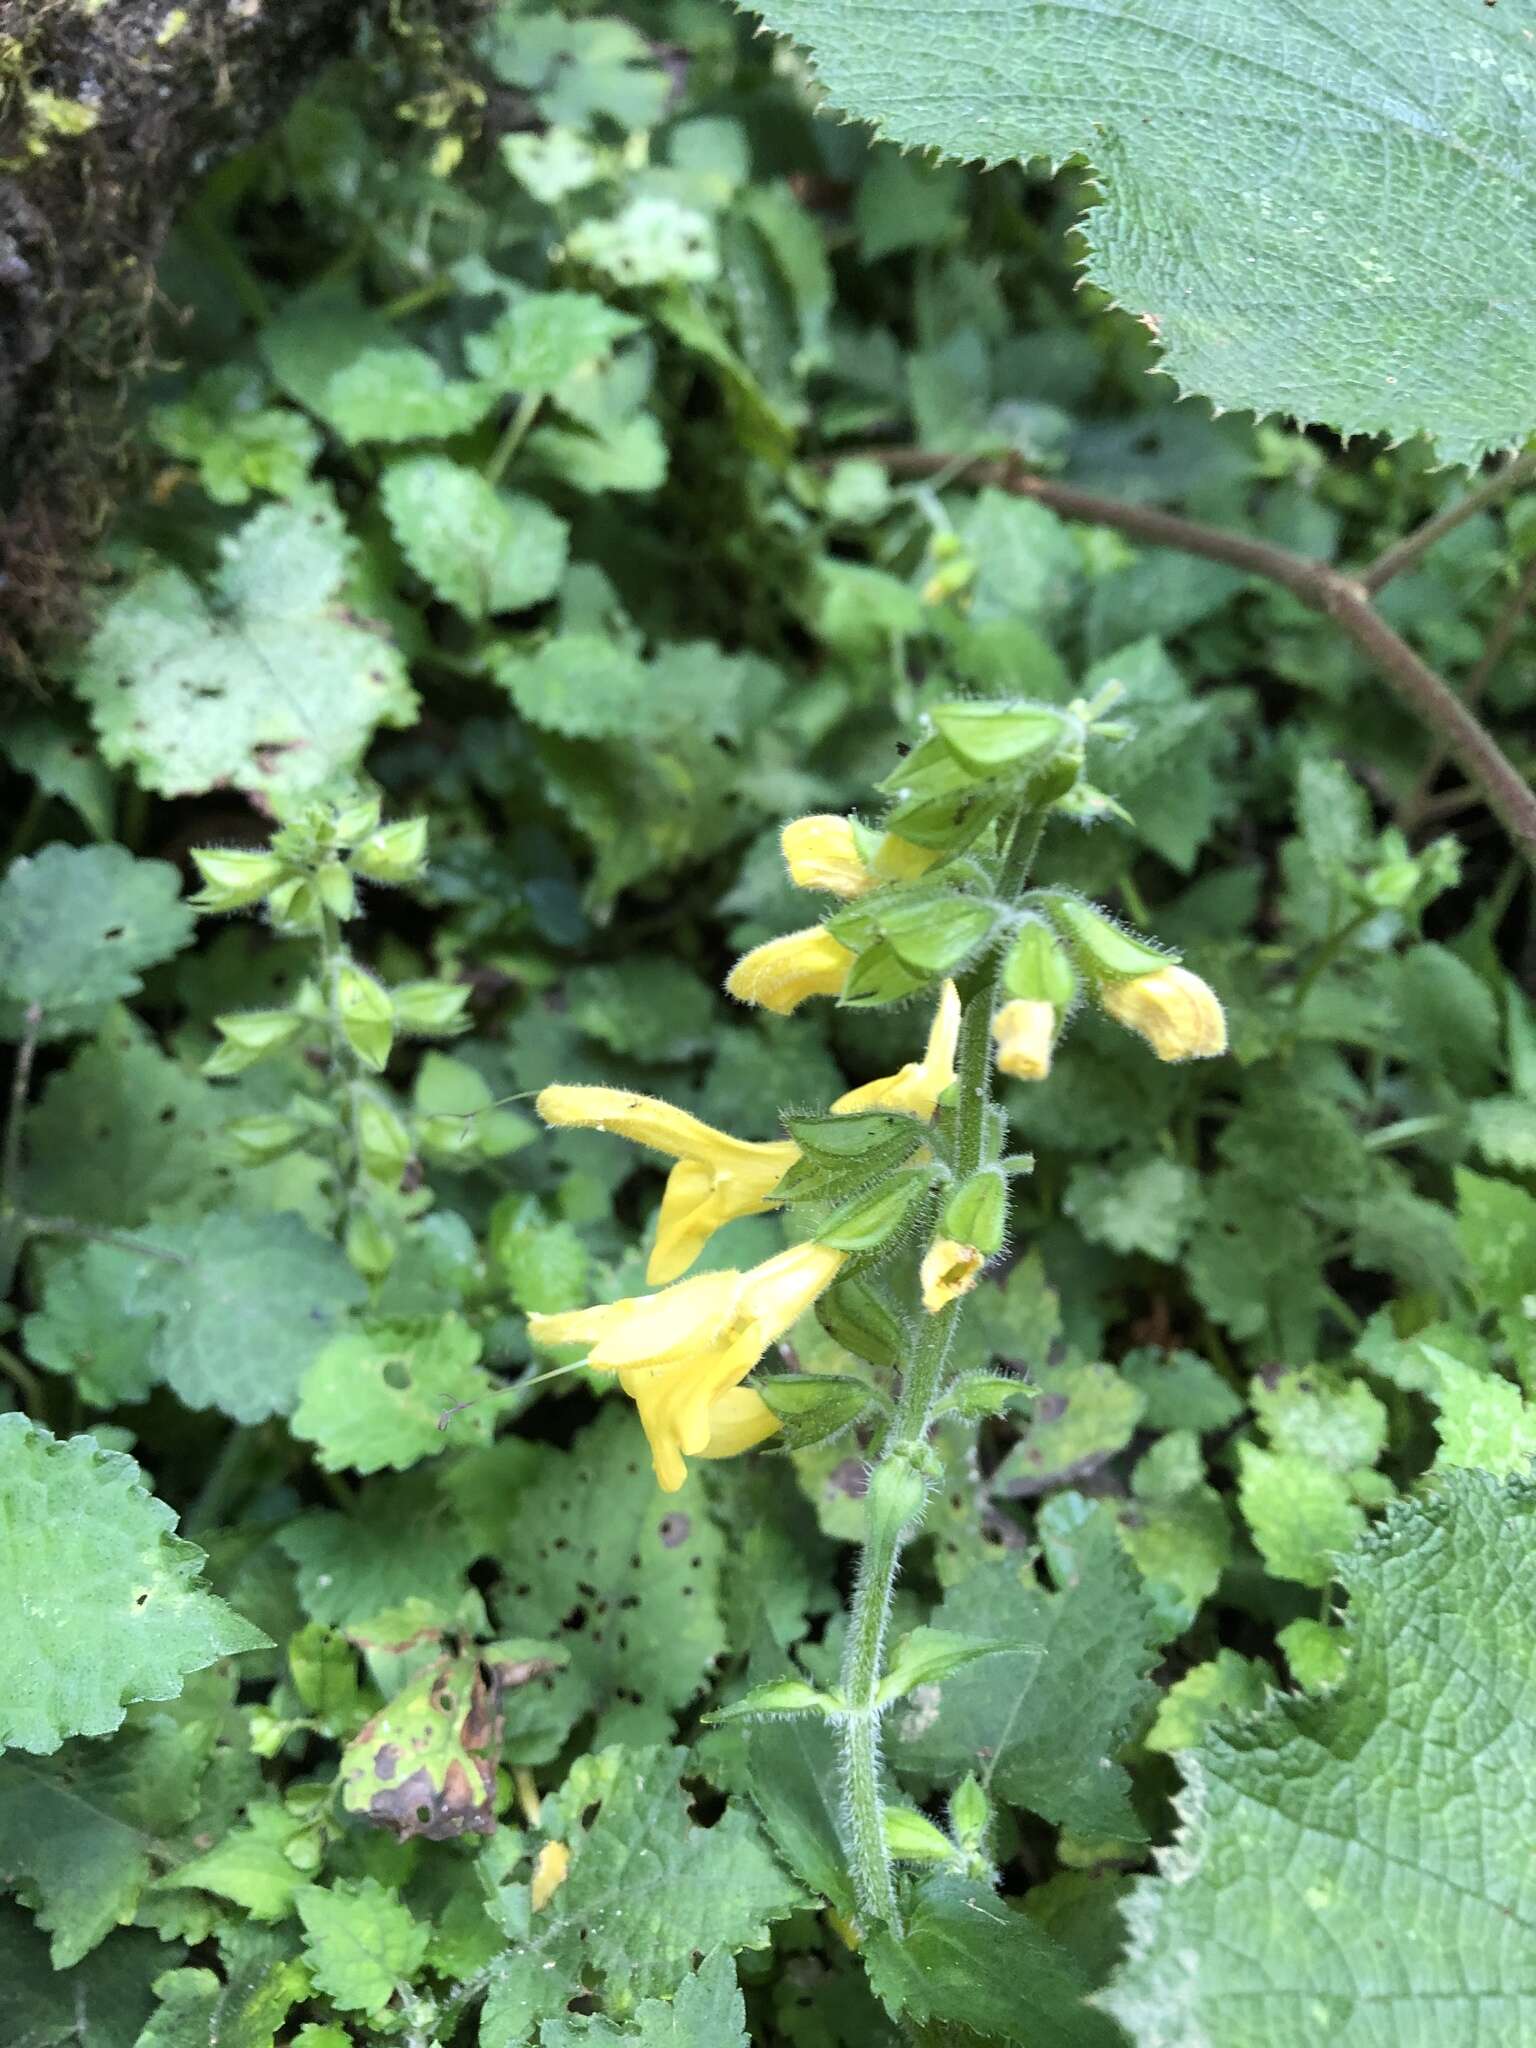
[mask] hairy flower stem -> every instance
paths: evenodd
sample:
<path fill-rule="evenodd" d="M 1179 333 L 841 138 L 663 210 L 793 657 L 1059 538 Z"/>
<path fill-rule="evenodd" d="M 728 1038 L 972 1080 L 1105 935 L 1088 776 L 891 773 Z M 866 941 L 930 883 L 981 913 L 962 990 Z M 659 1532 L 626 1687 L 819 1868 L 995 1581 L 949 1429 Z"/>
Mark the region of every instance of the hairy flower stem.
<path fill-rule="evenodd" d="M 846 1708 L 842 1724 L 842 1784 L 858 1907 L 866 1918 L 899 1928 L 897 1902 L 884 1826 L 878 1698 L 887 1622 L 902 1550 L 922 1527 L 922 1500 L 902 1523 L 871 1511 L 856 1581 L 841 1676 L 841 1689 Z M 1000 968 L 985 967 L 975 975 L 965 1003 L 956 1058 L 955 1174 L 958 1180 L 974 1172 L 987 1158 L 991 1104 L 990 1028 L 1000 994 Z M 873 1495 L 883 1472 L 896 1465 L 918 1470 L 943 1385 L 946 1367 L 965 1302 L 962 1297 L 926 1318 L 903 1380 L 894 1420 L 869 1485 Z M 1021 814 L 1005 842 L 999 893 L 1011 903 L 1022 894 L 1043 828 L 1044 813 Z"/>
<path fill-rule="evenodd" d="M 363 1076 L 363 1066 L 347 1034 L 340 1007 L 339 975 L 349 956 L 342 935 L 340 920 L 328 907 L 321 906 L 319 942 L 321 985 L 327 1011 L 330 1071 L 333 1078 L 341 1083 L 346 1106 L 336 1128 L 334 1164 L 337 1176 L 341 1224 L 343 1233 L 358 1198 L 361 1150 L 357 1129 L 357 1088 Z"/>

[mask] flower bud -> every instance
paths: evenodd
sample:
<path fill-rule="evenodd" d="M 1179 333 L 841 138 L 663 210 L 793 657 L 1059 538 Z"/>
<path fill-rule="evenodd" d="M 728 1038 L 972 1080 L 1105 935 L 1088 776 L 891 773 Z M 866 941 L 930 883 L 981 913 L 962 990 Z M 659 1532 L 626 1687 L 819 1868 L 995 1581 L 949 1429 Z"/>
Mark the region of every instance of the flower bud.
<path fill-rule="evenodd" d="M 320 897 L 312 878 L 304 875 L 294 875 L 281 882 L 269 893 L 268 910 L 273 923 L 278 929 L 298 932 L 316 929 L 320 921 Z"/>
<path fill-rule="evenodd" d="M 361 1276 L 368 1280 L 381 1279 L 393 1265 L 397 1250 L 395 1241 L 372 1214 L 362 1208 L 353 1211 L 346 1228 L 344 1246 L 349 1261 Z"/>
<path fill-rule="evenodd" d="M 284 878 L 283 863 L 266 851 L 232 851 L 220 849 L 194 849 L 191 856 L 202 878 L 203 888 L 190 900 L 194 907 L 211 911 L 226 911 L 246 907 L 260 900 Z"/>
<path fill-rule="evenodd" d="M 960 1847 L 973 1855 L 983 1848 L 990 1817 L 987 1795 L 974 1772 L 968 1772 L 952 1794 L 949 1811 L 951 1824 Z"/>
<path fill-rule="evenodd" d="M 380 1071 L 387 1062 L 393 1041 L 393 1008 L 389 994 L 381 985 L 351 962 L 343 962 L 337 967 L 335 981 L 335 1001 L 342 1030 L 357 1056 L 373 1071 Z"/>
<path fill-rule="evenodd" d="M 921 1264 L 920 1280 L 924 1309 L 935 1314 L 973 1289 L 986 1262 L 986 1254 L 977 1248 L 942 1236 L 931 1245 Z"/>
<path fill-rule="evenodd" d="M 1107 1014 L 1143 1037 L 1160 1060 L 1172 1062 L 1221 1055 L 1227 1048 L 1226 1024 L 1221 1004 L 1207 982 L 1180 966 L 1167 964 L 1156 971 L 1110 985 L 1102 991 L 1101 1001 Z"/>
<path fill-rule="evenodd" d="M 902 1226 L 916 1201 L 926 1192 L 932 1176 L 928 1168 L 911 1168 L 893 1174 L 870 1191 L 855 1196 L 836 1210 L 817 1236 L 817 1241 L 836 1250 L 852 1252 L 876 1249 L 885 1242 Z"/>
<path fill-rule="evenodd" d="M 897 1455 L 886 1459 L 871 1475 L 866 1495 L 866 1514 L 872 1538 L 886 1537 L 897 1541 L 914 1518 L 921 1514 L 927 1496 L 928 1480 L 907 1457 Z"/>
<path fill-rule="evenodd" d="M 941 1227 L 946 1236 L 989 1256 L 1001 1249 L 1006 1219 L 1007 1191 L 1004 1177 L 995 1166 L 981 1169 L 952 1190 L 942 1212 Z"/>
<path fill-rule="evenodd" d="M 425 861 L 428 839 L 428 821 L 424 816 L 396 821 L 373 832 L 355 849 L 351 857 L 353 867 L 366 878 L 385 884 L 401 885 L 418 879 Z"/>
<path fill-rule="evenodd" d="M 403 1120 L 388 1103 L 370 1091 L 359 1091 L 355 1106 L 355 1129 L 360 1157 L 367 1173 L 389 1185 L 397 1185 L 412 1155 L 411 1136 Z"/>
<path fill-rule="evenodd" d="M 994 1016 L 991 1029 L 997 1048 L 997 1066 L 1002 1073 L 1026 1081 L 1042 1080 L 1049 1074 L 1057 1023 L 1057 1011 L 1050 1001 L 1015 1000 L 1003 1005 Z"/>
<path fill-rule="evenodd" d="M 1050 896 L 1049 909 L 1052 919 L 1073 945 L 1086 972 L 1097 980 L 1119 980 L 1146 975 L 1169 965 L 1177 957 L 1127 931 L 1100 910 L 1077 897 L 1061 893 Z"/>
<path fill-rule="evenodd" d="M 819 927 L 813 927 L 761 944 L 739 959 L 726 980 L 727 992 L 741 1002 L 755 1004 L 782 1016 L 789 1014 L 810 995 L 840 995 L 856 955 Z"/>
<path fill-rule="evenodd" d="M 341 922 L 349 921 L 356 913 L 356 893 L 351 875 L 341 862 L 333 859 L 322 864 L 314 878 L 315 889 L 319 900 L 326 910 Z"/>
<path fill-rule="evenodd" d="M 424 980 L 397 985 L 391 992 L 397 1028 L 403 1032 L 423 1036 L 451 1036 L 464 1026 L 463 1014 L 472 993 L 470 985 L 439 980 Z"/>
<path fill-rule="evenodd" d="M 224 1042 L 204 1064 L 202 1071 L 208 1077 L 225 1077 L 240 1073 L 260 1060 L 286 1047 L 303 1028 L 303 1020 L 288 1009 L 231 1013 L 215 1017 L 214 1023 Z"/>
<path fill-rule="evenodd" d="M 804 1448 L 841 1433 L 855 1423 L 872 1405 L 871 1389 L 853 1376 L 815 1372 L 759 1377 L 753 1382 L 758 1392 L 779 1423 L 788 1449 Z"/>
<path fill-rule="evenodd" d="M 1022 702 L 963 700 L 938 704 L 932 712 L 934 727 L 957 758 L 975 773 L 988 776 L 1043 763 L 1076 728 L 1076 720 L 1058 708 Z"/>
<path fill-rule="evenodd" d="M 823 891 L 846 899 L 862 895 L 875 884 L 860 855 L 851 819 L 820 813 L 792 821 L 783 827 L 780 844 L 791 881 L 802 889 Z"/>
<path fill-rule="evenodd" d="M 882 1816 L 886 1847 L 893 1858 L 900 1861 L 932 1863 L 950 1863 L 957 1860 L 954 1845 L 934 1823 L 916 1809 L 897 1805 L 886 1805 Z"/>
<path fill-rule="evenodd" d="M 1066 1011 L 1077 995 L 1078 979 L 1062 941 L 1042 919 L 1030 918 L 1020 929 L 1004 963 L 1004 984 L 1009 995 L 1026 1001 L 1047 1003 L 1059 1011 Z"/>
<path fill-rule="evenodd" d="M 263 1163 L 280 1157 L 300 1142 L 306 1134 L 306 1126 L 295 1118 L 277 1114 L 259 1114 L 233 1120 L 224 1127 L 224 1136 L 248 1163 Z"/>
<path fill-rule="evenodd" d="M 359 797 L 335 808 L 330 828 L 332 838 L 339 845 L 351 847 L 374 831 L 378 825 L 381 807 L 379 797 L 370 795 Z"/>

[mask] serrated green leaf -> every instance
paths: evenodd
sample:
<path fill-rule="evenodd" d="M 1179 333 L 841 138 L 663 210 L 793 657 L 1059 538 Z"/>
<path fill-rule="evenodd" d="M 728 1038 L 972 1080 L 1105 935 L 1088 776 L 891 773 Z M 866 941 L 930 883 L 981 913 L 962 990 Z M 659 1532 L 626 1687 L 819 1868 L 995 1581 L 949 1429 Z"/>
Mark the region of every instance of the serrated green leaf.
<path fill-rule="evenodd" d="M 548 391 L 587 365 L 608 356 L 618 341 L 637 331 L 641 323 L 590 293 L 560 291 L 527 294 L 515 301 L 490 328 L 468 340 L 465 354 L 476 375 L 506 391 Z"/>
<path fill-rule="evenodd" d="M 557 589 L 566 564 L 568 533 L 565 523 L 534 499 L 497 490 L 475 471 L 444 456 L 422 455 L 389 466 L 380 488 L 381 500 L 396 538 L 411 567 L 434 592 L 472 621 L 482 621 L 494 613 L 521 611 L 550 597 Z"/>
<path fill-rule="evenodd" d="M 481 2032 L 484 2048 L 511 2048 L 534 2023 L 562 2011 L 583 1984 L 606 1989 L 623 2004 L 671 1992 L 685 1975 L 695 1952 L 766 1946 L 770 1925 L 802 1904 L 803 1894 L 778 1866 L 746 1808 L 733 1802 L 707 1830 L 691 1821 L 679 1776 L 688 1753 L 660 1748 L 607 1751 L 596 1761 L 613 1769 L 597 1818 L 573 1847 L 569 1875 L 508 1956 L 491 1985 Z"/>
<path fill-rule="evenodd" d="M 436 360 L 423 349 L 396 344 L 364 349 L 329 378 L 320 397 L 320 410 L 344 441 L 401 443 L 409 440 L 443 438 L 467 431 L 483 418 L 494 402 L 495 392 L 481 384 L 448 378 Z"/>
<path fill-rule="evenodd" d="M 1161 1701 L 1153 1725 L 1143 1740 L 1146 1749 L 1168 1755 L 1192 1746 L 1208 1728 L 1218 1725 L 1225 1716 L 1241 1716 L 1255 1711 L 1263 1704 L 1269 1672 L 1260 1663 L 1223 1648 L 1215 1658 L 1194 1666 L 1172 1685 Z"/>
<path fill-rule="evenodd" d="M 1098 1363 L 1038 1368 L 1034 1377 L 1039 1396 L 1024 1419 L 1024 1434 L 999 1468 L 993 1483 L 999 1493 L 1026 1499 L 1050 1491 L 1094 1470 L 1130 1442 L 1142 1412 L 1142 1395 L 1110 1366 Z"/>
<path fill-rule="evenodd" d="M 570 1667 L 554 1681 L 555 1694 L 574 1715 L 595 1712 L 599 1739 L 670 1734 L 673 1714 L 699 1691 L 710 1662 L 725 1643 L 716 1599 L 721 1543 L 697 1478 L 672 1496 L 657 1493 L 641 1431 L 630 1415 L 614 1405 L 579 1437 L 570 1451 L 543 1449 L 536 1476 L 511 1503 L 498 1547 L 508 1569 L 496 1612 L 507 1630 L 555 1642 L 570 1652 Z"/>
<path fill-rule="evenodd" d="M 133 1460 L 82 1435 L 63 1441 L 17 1413 L 0 1417 L 0 1627 L 9 1649 L 0 1682 L 0 1745 L 49 1755 L 67 1735 L 109 1733 L 121 1725 L 129 1702 L 174 1697 L 186 1676 L 223 1656 L 265 1646 L 267 1638 L 198 1585 L 204 1554 L 173 1534 L 176 1516 L 149 1493 Z"/>
<path fill-rule="evenodd" d="M 581 2048 L 585 2045 L 630 2044 L 630 2048 L 750 2048 L 745 2028 L 745 2010 L 731 1955 L 722 1948 L 706 1958 L 696 1973 L 686 1977 L 671 2000 L 643 1999 L 629 2024 L 621 2028 L 604 2019 L 577 2021 L 559 2017 L 545 2021 L 539 2036 L 540 2048 Z"/>
<path fill-rule="evenodd" d="M 1105 2002 L 1137 2040 L 1213 2040 L 1259 2048 L 1324 2037 L 1332 2048 L 1367 2048 L 1381 2041 L 1385 2011 L 1394 2041 L 1417 2048 L 1450 2038 L 1519 2041 L 1531 2030 L 1535 1997 L 1524 1972 L 1536 1907 L 1527 1841 L 1533 1816 L 1531 1657 L 1536 1617 L 1527 1559 L 1536 1521 L 1536 1492 L 1530 1482 L 1460 1472 L 1427 1497 L 1400 1502 L 1343 1564 L 1350 1663 L 1340 1688 L 1319 1700 L 1276 1697 L 1256 1722 L 1208 1735 L 1183 1765 L 1188 1783 L 1177 1850 L 1165 1851 L 1162 1876 L 1138 1881 L 1128 1905 L 1132 1950 Z"/>
<path fill-rule="evenodd" d="M 1351 12 L 1346 31 L 1275 1 L 1216 16 L 1195 1 L 1109 17 L 1086 53 L 1082 15 L 1071 5 L 961 0 L 943 9 L 941 37 L 929 12 L 882 0 L 768 0 L 760 9 L 770 27 L 808 44 L 833 103 L 902 145 L 986 160 L 1086 157 L 1106 196 L 1088 217 L 1089 275 L 1114 299 L 1152 322 L 1171 374 L 1221 407 L 1290 413 L 1352 434 L 1433 435 L 1445 460 L 1469 461 L 1528 434 L 1534 272 L 1510 259 L 1509 225 L 1529 203 L 1507 169 L 1529 154 L 1529 108 L 1502 83 L 1525 62 L 1525 10 L 1471 8 L 1443 21 L 1432 55 L 1391 0 L 1366 0 Z M 1436 270 L 1448 234 L 1458 251 L 1454 279 Z M 1179 119 L 1166 120 L 1168 79 L 1178 79 Z M 1325 137 L 1329 176 L 1318 179 L 1313 144 Z"/>
<path fill-rule="evenodd" d="M 71 1970 L 57 1971 L 50 1966 L 47 1943 L 28 1914 L 8 1900 L 0 1900 L 0 1974 L 8 2032 L 16 2048 L 98 2048 L 134 2048 L 153 2004 L 150 1984 L 180 1952 L 145 1930 L 125 1929 Z"/>
<path fill-rule="evenodd" d="M 170 1970 L 157 1979 L 154 1988 L 161 2003 L 137 2041 L 136 2048 L 252 2048 L 272 2048 L 291 2009 L 309 1994 L 309 1977 L 300 1960 L 277 1953 L 258 1953 L 237 1962 L 224 1979 L 205 1967 Z"/>
<path fill-rule="evenodd" d="M 405 1903 L 371 1876 L 352 1882 L 339 1881 L 332 1886 L 307 1885 L 298 1890 L 294 1901 L 306 1935 L 304 1958 L 316 1985 L 342 2010 L 376 2014 L 386 2005 L 398 1986 L 409 1983 L 423 1961 L 429 1932 L 414 1919 Z"/>
<path fill-rule="evenodd" d="M 150 568 L 108 606 L 75 680 L 91 712 L 102 754 L 113 765 L 130 765 L 144 788 L 166 796 L 195 794 L 222 784 L 270 793 L 307 790 L 354 766 L 379 725 L 409 725 L 418 705 L 398 652 L 383 629 L 360 619 L 343 595 L 354 549 L 338 513 L 319 501 L 302 506 L 268 505 L 222 544 L 223 561 L 206 593 L 178 567 Z"/>
<path fill-rule="evenodd" d="M 321 1238 L 293 1215 L 210 1214 L 198 1222 L 161 1226 L 155 1240 L 174 1258 L 146 1261 L 134 1299 L 137 1310 L 160 1321 L 151 1359 L 156 1372 L 190 1408 L 215 1408 L 243 1423 L 290 1412 L 298 1401 L 305 1374 L 365 1294 L 365 1286 L 334 1244 Z"/>
<path fill-rule="evenodd" d="M 933 1619 L 941 1630 L 1018 1644 L 1018 1648 L 985 1657 L 892 1712 L 885 1722 L 887 1757 L 894 1768 L 928 1783 L 950 1784 L 973 1769 L 993 1795 L 1086 1834 L 1137 1839 L 1142 1831 L 1128 1803 L 1126 1775 L 1107 1760 L 1153 1695 L 1146 1675 L 1154 1659 L 1151 1612 L 1106 1517 L 1082 1531 L 1075 1579 L 1049 1595 L 1010 1560 L 983 1564 L 947 1592 Z"/>
<path fill-rule="evenodd" d="M 1157 1157 L 1105 1166 L 1081 1163 L 1072 1169 L 1063 1206 L 1089 1238 L 1123 1254 L 1139 1252 L 1167 1263 L 1176 1259 L 1201 1210 L 1199 1179 L 1191 1170 L 1170 1159 Z"/>
<path fill-rule="evenodd" d="M 306 1514 L 280 1531 L 277 1541 L 297 1568 L 299 1597 L 310 1618 L 339 1627 L 362 1622 L 416 1598 L 447 1615 L 456 1611 L 464 1590 L 464 1572 L 485 1546 L 439 1491 L 430 1472 L 374 1481 L 362 1494 L 355 1514 L 324 1511 Z"/>
<path fill-rule="evenodd" d="M 1277 1576 L 1315 1587 L 1327 1586 L 1335 1576 L 1337 1556 L 1349 1549 L 1364 1529 L 1365 1518 L 1343 1477 L 1300 1453 L 1267 1451 L 1246 1441 L 1239 1446 L 1239 1498 L 1244 1518 L 1268 1569 Z"/>
<path fill-rule="evenodd" d="M 83 1399 L 96 1407 L 108 1408 L 145 1399 L 157 1379 L 153 1359 L 155 1328 L 153 1320 L 130 1307 L 141 1271 L 141 1260 L 119 1247 L 90 1244 L 61 1258 L 50 1270 L 43 1288 L 41 1308 L 26 1318 L 21 1329 L 29 1356 L 46 1370 L 71 1376 Z"/>
<path fill-rule="evenodd" d="M 373 1472 L 388 1468 L 402 1470 L 424 1458 L 489 1440 L 494 1414 L 484 1401 L 491 1384 L 478 1368 L 481 1339 L 457 1314 L 437 1318 L 375 1324 L 331 1338 L 305 1372 L 290 1426 L 295 1435 L 317 1444 L 321 1469 Z"/>
<path fill-rule="evenodd" d="M 140 861 L 116 844 L 82 848 L 51 844 L 36 855 L 15 860 L 0 881 L 0 1037 L 19 1038 L 25 1027 L 25 1012 L 34 1005 L 42 1012 L 42 1035 L 51 1039 L 94 1028 L 107 1004 L 139 992 L 142 970 L 172 956 L 190 941 L 194 924 L 193 912 L 180 900 L 180 880 L 174 868 L 160 861 Z"/>
<path fill-rule="evenodd" d="M 1110 2021 L 1085 2003 L 1089 1984 L 1068 1955 L 1032 1921 L 979 1884 L 948 1875 L 929 1878 L 918 1888 L 915 1904 L 900 1936 L 881 1928 L 865 1950 L 871 1982 L 890 2013 L 924 2029 L 922 2039 L 979 2041 L 993 2048 L 1116 2048 L 1118 2034 Z"/>

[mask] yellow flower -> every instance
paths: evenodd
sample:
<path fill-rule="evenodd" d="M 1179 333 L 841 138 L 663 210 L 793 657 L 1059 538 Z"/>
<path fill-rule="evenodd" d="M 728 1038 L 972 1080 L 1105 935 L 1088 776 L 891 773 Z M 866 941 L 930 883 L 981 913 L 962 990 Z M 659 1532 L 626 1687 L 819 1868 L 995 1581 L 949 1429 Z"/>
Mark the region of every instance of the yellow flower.
<path fill-rule="evenodd" d="M 635 1401 L 651 1448 L 657 1478 L 664 1491 L 676 1491 L 686 1479 L 685 1456 L 729 1456 L 769 1433 L 759 1408 L 721 1399 L 741 1385 L 771 1343 L 783 1335 L 835 1277 L 845 1254 L 813 1242 L 796 1245 L 747 1271 L 701 1274 L 655 1294 L 560 1314 L 529 1316 L 529 1334 L 542 1347 L 578 1342 L 589 1346 L 588 1366 L 617 1372 L 624 1391 Z"/>
<path fill-rule="evenodd" d="M 856 955 L 818 925 L 761 944 L 739 959 L 726 980 L 726 991 L 740 1001 L 760 1006 L 780 1015 L 788 1015 L 808 996 L 840 994 Z"/>
<path fill-rule="evenodd" d="M 662 1100 L 622 1090 L 592 1086 L 552 1085 L 538 1095 L 536 1110 L 549 1125 L 609 1131 L 678 1160 L 666 1183 L 646 1279 L 653 1285 L 664 1285 L 686 1273 L 713 1232 L 732 1220 L 765 1212 L 774 1187 L 800 1155 L 794 1142 L 755 1143 L 730 1137 Z"/>
<path fill-rule="evenodd" d="M 902 1111 L 929 1120 L 935 1114 L 939 1098 L 956 1078 L 955 1060 L 961 1019 L 961 1002 L 954 982 L 945 981 L 922 1060 L 905 1064 L 897 1074 L 872 1081 L 843 1095 L 831 1106 L 835 1113 L 850 1114 L 874 1110 Z"/>
<path fill-rule="evenodd" d="M 1198 976 L 1177 965 L 1169 965 L 1151 973 L 1108 985 L 1101 991 L 1102 1006 L 1111 1017 L 1143 1036 L 1159 1059 L 1170 1062 L 1217 1056 L 1228 1048 L 1223 1008 L 1211 988 Z"/>
<path fill-rule="evenodd" d="M 977 1249 L 950 1239 L 940 1238 L 931 1245 L 921 1264 L 920 1277 L 924 1308 L 930 1313 L 935 1313 L 973 1289 L 986 1262 L 985 1255 Z"/>
<path fill-rule="evenodd" d="M 1003 1005 L 992 1020 L 992 1035 L 997 1045 L 996 1063 L 1002 1073 L 1024 1080 L 1042 1080 L 1050 1071 L 1057 1019 L 1055 1006 L 1048 1001 L 1017 999 Z"/>
<path fill-rule="evenodd" d="M 781 834 L 781 848 L 791 879 L 797 887 L 824 891 L 845 898 L 856 897 L 876 885 L 859 854 L 850 819 L 820 813 L 787 823 Z"/>
<path fill-rule="evenodd" d="M 754 1447 L 779 1430 L 780 1422 L 760 1395 L 749 1386 L 731 1388 L 712 1402 L 709 1409 L 710 1440 L 695 1455 L 710 1459 L 732 1457 Z"/>
<path fill-rule="evenodd" d="M 800 888 L 820 890 L 845 898 L 856 898 L 882 883 L 919 877 L 941 857 L 937 850 L 920 847 L 893 834 L 882 834 L 869 863 L 862 856 L 851 820 L 831 814 L 815 814 L 786 824 L 781 835 L 781 847 L 792 881 Z"/>
<path fill-rule="evenodd" d="M 541 1910 L 564 1882 L 568 1874 L 571 1857 L 569 1847 L 563 1842 L 552 1840 L 542 1846 L 535 1861 L 530 1890 L 530 1905 L 533 1912 Z"/>

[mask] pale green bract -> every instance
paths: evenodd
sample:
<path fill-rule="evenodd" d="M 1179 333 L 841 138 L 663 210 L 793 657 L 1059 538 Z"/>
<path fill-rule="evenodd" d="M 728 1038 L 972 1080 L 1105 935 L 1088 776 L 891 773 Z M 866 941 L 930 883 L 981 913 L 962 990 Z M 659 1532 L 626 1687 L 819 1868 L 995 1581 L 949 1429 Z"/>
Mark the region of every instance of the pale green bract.
<path fill-rule="evenodd" d="M 1086 158 L 1105 195 L 1086 220 L 1090 277 L 1151 328 L 1178 383 L 1224 407 L 1290 413 L 1352 434 L 1431 435 L 1445 460 L 1466 462 L 1521 440 L 1536 422 L 1536 187 L 1528 170 L 1536 140 L 1533 0 L 1447 6 L 1424 0 L 1358 0 L 1345 10 L 1299 6 L 1295 0 L 1161 0 L 1156 7 L 1125 0 L 935 0 L 769 0 L 760 9 L 769 27 L 805 43 L 835 108 L 872 122 L 890 140 L 971 160 Z"/>
<path fill-rule="evenodd" d="M 1536 1816 L 1536 1587 L 1528 1567 L 1536 1526 L 1536 1485 L 1461 1471 L 1425 1500 L 1398 1502 L 1339 1569 L 1350 1596 L 1351 1662 L 1340 1689 L 1321 1699 L 1276 1698 L 1256 1721 L 1208 1735 L 1184 1765 L 1183 1830 L 1156 1877 L 1139 1881 L 1130 1899 L 1131 1954 L 1105 2001 L 1141 2048 L 1286 2048 L 1304 2040 L 1341 2048 L 1438 2048 L 1449 2041 L 1516 2047 L 1536 2029 L 1536 1870 L 1528 1850 Z"/>
<path fill-rule="evenodd" d="M 172 1698 L 179 1692 L 186 1675 L 234 1652 L 266 1646 L 267 1637 L 198 1585 L 204 1553 L 174 1535 L 175 1514 L 145 1490 L 137 1464 L 123 1453 L 104 1450 L 89 1435 L 62 1440 L 20 1414 L 0 1415 L 0 1636 L 6 1647 L 0 1666 L 0 1745 L 48 1755 L 69 1735 L 104 1735 L 121 1726 L 126 1706 L 136 1700 Z"/>

